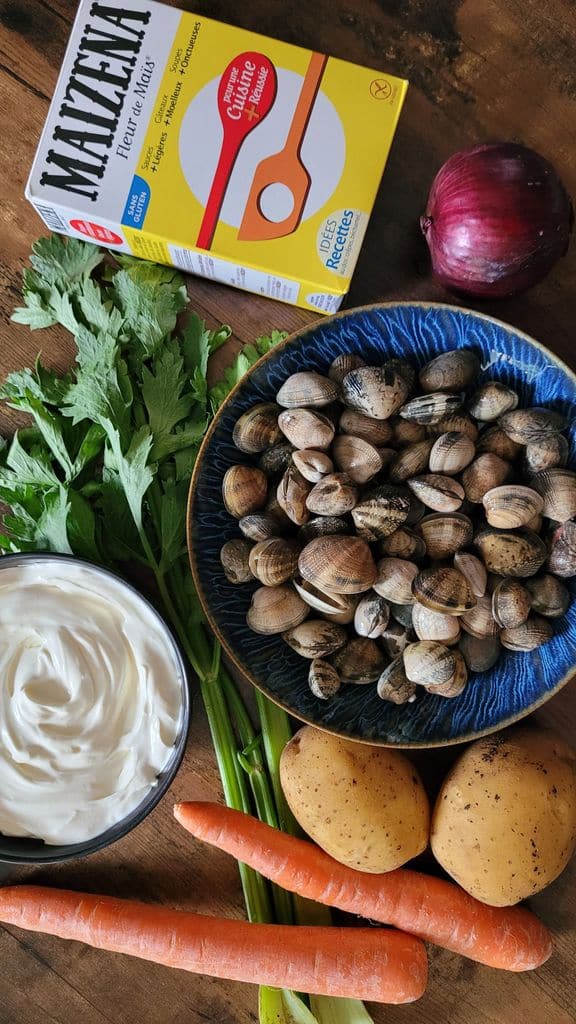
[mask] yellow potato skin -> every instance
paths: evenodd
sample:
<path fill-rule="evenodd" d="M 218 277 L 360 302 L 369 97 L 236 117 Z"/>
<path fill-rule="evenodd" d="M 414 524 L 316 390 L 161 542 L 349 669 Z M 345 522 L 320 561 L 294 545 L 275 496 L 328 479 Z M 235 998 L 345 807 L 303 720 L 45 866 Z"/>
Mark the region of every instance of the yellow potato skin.
<path fill-rule="evenodd" d="M 434 856 L 449 874 L 471 895 L 492 906 L 513 905 L 545 888 L 562 872 L 576 848 L 576 753 L 552 731 L 523 727 L 482 739 L 472 744 L 457 761 L 444 782 L 433 811 L 431 841 Z"/>
<path fill-rule="evenodd" d="M 291 810 L 304 831 L 333 858 L 346 865 L 365 872 L 386 872 L 398 867 L 422 852 L 428 845 L 430 809 L 428 799 L 417 771 L 406 757 L 394 750 L 357 743 L 305 726 L 287 744 L 281 756 L 280 777 L 283 790 Z"/>

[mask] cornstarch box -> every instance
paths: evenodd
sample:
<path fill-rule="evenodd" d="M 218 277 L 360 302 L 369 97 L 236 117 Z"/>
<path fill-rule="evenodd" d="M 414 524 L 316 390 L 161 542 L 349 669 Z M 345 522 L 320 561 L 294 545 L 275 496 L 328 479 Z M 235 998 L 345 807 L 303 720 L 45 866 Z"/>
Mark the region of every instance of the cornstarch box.
<path fill-rule="evenodd" d="M 280 300 L 327 313 L 336 310 L 347 292 L 407 88 L 403 80 L 147 0 L 100 3 L 82 0 L 26 190 L 27 197 L 49 228 Z"/>

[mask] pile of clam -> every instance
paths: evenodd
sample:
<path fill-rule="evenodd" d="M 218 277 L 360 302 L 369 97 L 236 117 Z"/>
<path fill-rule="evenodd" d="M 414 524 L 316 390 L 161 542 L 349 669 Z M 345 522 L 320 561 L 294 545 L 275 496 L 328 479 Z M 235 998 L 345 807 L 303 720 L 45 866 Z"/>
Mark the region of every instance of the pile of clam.
<path fill-rule="evenodd" d="M 326 377 L 315 372 L 295 373 L 284 382 L 273 403 L 258 404 L 242 415 L 234 427 L 234 444 L 253 461 L 228 468 L 223 481 L 223 502 L 244 535 L 223 545 L 220 558 L 229 581 L 262 584 L 253 594 L 246 622 L 258 634 L 278 634 L 310 663 L 309 686 L 318 698 L 334 697 L 341 684 L 376 684 L 379 697 L 400 704 L 415 700 L 418 689 L 450 698 L 462 693 L 470 672 L 485 671 L 495 664 L 503 647 L 511 651 L 531 651 L 552 638 L 552 620 L 566 613 L 571 595 L 559 578 L 576 575 L 576 474 L 567 469 L 566 421 L 558 412 L 543 408 L 520 408 L 516 392 L 493 380 L 465 399 L 481 369 L 473 352 L 459 349 L 436 357 L 417 373 L 407 361 L 392 359 L 380 366 L 367 366 L 359 356 L 345 353 L 333 361 Z"/>

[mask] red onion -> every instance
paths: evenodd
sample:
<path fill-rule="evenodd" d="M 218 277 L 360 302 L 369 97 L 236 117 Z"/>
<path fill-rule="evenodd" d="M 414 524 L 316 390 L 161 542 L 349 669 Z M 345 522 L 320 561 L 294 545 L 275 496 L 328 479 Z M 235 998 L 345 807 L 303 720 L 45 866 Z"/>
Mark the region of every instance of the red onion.
<path fill-rule="evenodd" d="M 448 289 L 477 296 L 501 297 L 511 295 L 530 287 L 544 277 L 567 249 L 573 222 L 573 211 L 569 196 L 552 165 L 532 149 L 513 143 L 481 144 L 453 155 L 443 166 L 434 180 L 428 201 L 426 215 L 419 220 L 430 250 L 434 274 Z"/>

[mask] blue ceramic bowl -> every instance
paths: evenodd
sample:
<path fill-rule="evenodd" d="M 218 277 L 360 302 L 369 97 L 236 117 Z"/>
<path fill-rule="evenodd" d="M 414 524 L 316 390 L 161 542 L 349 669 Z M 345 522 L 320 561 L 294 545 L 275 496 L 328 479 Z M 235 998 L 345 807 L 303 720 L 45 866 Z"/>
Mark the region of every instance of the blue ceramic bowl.
<path fill-rule="evenodd" d="M 224 473 L 231 465 L 249 460 L 232 443 L 232 429 L 239 416 L 257 402 L 271 401 L 287 376 L 305 369 L 326 372 L 331 361 L 342 352 L 357 352 L 369 363 L 379 363 L 391 357 L 403 357 L 420 366 L 438 354 L 460 347 L 472 349 L 479 357 L 483 368 L 477 383 L 497 379 L 517 390 L 521 406 L 545 405 L 563 412 L 570 423 L 571 468 L 576 466 L 576 376 L 549 351 L 523 333 L 490 317 L 446 305 L 396 303 L 358 308 L 318 322 L 294 334 L 258 362 L 224 402 L 202 446 L 191 485 L 189 512 L 189 546 L 196 585 L 209 621 L 231 660 L 261 691 L 300 720 L 353 739 L 399 747 L 440 746 L 481 736 L 518 720 L 546 701 L 569 680 L 576 658 L 576 601 L 565 617 L 555 622 L 555 638 L 534 653 L 504 653 L 492 671 L 474 675 L 461 696 L 452 700 L 423 694 L 413 703 L 398 707 L 378 699 L 375 686 L 344 686 L 334 700 L 324 702 L 314 697 L 307 686 L 308 663 L 297 655 L 278 637 L 259 636 L 248 629 L 245 619 L 254 585 L 231 585 L 224 576 L 218 554 L 225 540 L 240 536 L 237 523 L 224 509 L 220 492 Z"/>

